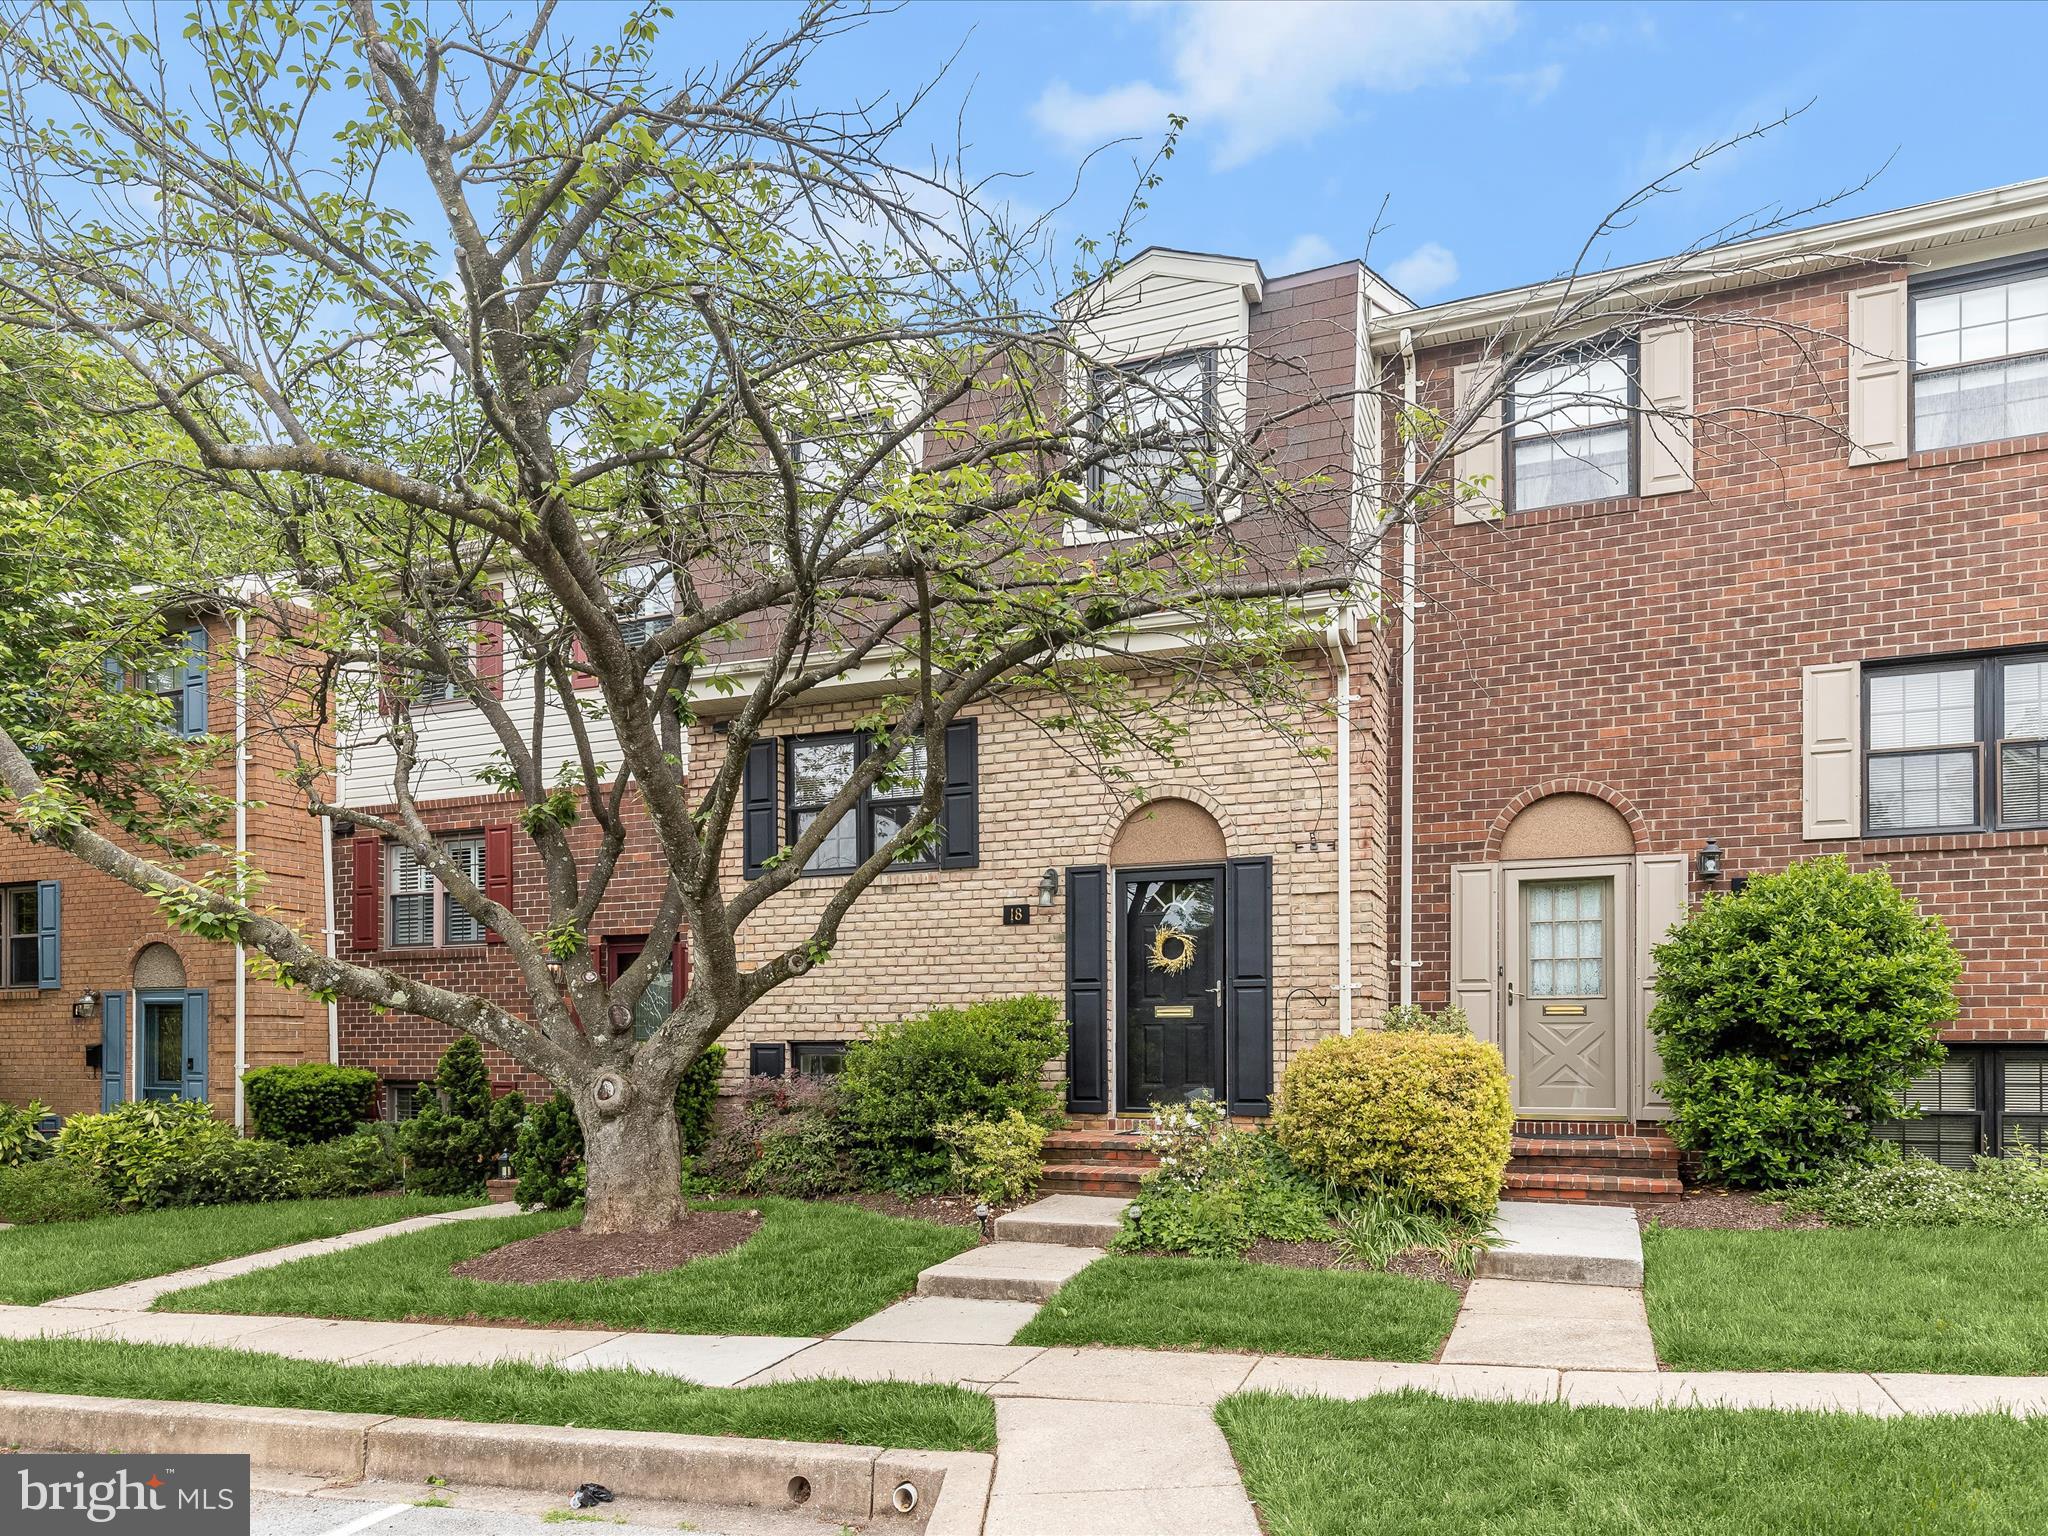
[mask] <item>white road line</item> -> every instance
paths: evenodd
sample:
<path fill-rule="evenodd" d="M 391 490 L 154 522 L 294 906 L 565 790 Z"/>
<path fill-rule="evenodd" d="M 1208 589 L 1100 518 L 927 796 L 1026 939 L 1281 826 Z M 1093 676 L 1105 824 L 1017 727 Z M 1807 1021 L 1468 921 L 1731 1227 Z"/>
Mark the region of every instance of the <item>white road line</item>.
<path fill-rule="evenodd" d="M 354 1536 L 401 1514 L 409 1512 L 414 1506 L 408 1503 L 395 1503 L 371 1512 L 325 1533 L 325 1536 Z"/>

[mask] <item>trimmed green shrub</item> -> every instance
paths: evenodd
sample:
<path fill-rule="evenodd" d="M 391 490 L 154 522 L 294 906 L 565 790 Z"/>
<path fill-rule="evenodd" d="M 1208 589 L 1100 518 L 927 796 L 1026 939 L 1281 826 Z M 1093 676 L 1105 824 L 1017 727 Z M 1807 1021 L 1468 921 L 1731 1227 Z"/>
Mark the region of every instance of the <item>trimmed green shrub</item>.
<path fill-rule="evenodd" d="M 519 1129 L 511 1162 L 518 1182 L 513 1199 L 522 1207 L 539 1205 L 551 1209 L 565 1209 L 584 1197 L 587 1182 L 584 1166 L 584 1137 L 571 1098 L 561 1092 L 531 1108 Z"/>
<path fill-rule="evenodd" d="M 434 1195 L 482 1194 L 501 1154 L 510 1153 L 525 1112 L 524 1099 L 516 1092 L 494 1099 L 479 1042 L 466 1034 L 453 1041 L 440 1060 L 434 1081 L 422 1086 L 419 1113 L 400 1128 L 399 1146 L 405 1160 L 405 1187 L 412 1192 Z"/>
<path fill-rule="evenodd" d="M 694 1157 L 703 1152 L 710 1139 L 718 1089 L 727 1053 L 724 1044 L 714 1042 L 686 1069 L 677 1087 L 675 1109 L 683 1152 Z"/>
<path fill-rule="evenodd" d="M 263 1140 L 234 1140 L 197 1147 L 181 1159 L 159 1192 L 159 1204 L 191 1206 L 262 1202 L 294 1198 L 300 1193 L 299 1166 L 292 1149 L 279 1142 Z"/>
<path fill-rule="evenodd" d="M 715 1133 L 693 1172 L 718 1188 L 742 1193 L 807 1198 L 845 1192 L 856 1184 L 837 1114 L 837 1098 L 831 1086 L 815 1078 L 751 1079 L 730 1120 Z"/>
<path fill-rule="evenodd" d="M 161 1203 L 162 1192 L 189 1160 L 208 1147 L 227 1145 L 238 1139 L 233 1128 L 213 1115 L 210 1105 L 200 1101 L 174 1100 L 127 1102 L 104 1114 L 71 1117 L 57 1138 L 57 1156 L 88 1171 L 118 1204 L 146 1206 Z"/>
<path fill-rule="evenodd" d="M 1658 999 L 1650 1020 L 1665 1070 L 1660 1089 L 1673 1108 L 1673 1136 L 1698 1156 L 1709 1179 L 1769 1189 L 1807 1182 L 1834 1160 L 1864 1144 L 1871 1122 L 1893 1116 L 1911 1079 L 1943 1059 L 1937 1032 L 1954 1014 L 1960 960 L 1942 923 L 1900 894 L 1883 868 L 1853 872 L 1840 856 L 1827 856 L 1752 878 L 1740 894 L 1712 895 L 1655 950 Z"/>
<path fill-rule="evenodd" d="M 378 1193 L 397 1188 L 402 1181 L 402 1164 L 395 1145 L 395 1126 L 368 1124 L 347 1136 L 295 1149 L 297 1192 L 302 1198 L 344 1198 Z"/>
<path fill-rule="evenodd" d="M 37 1124 L 51 1112 L 41 1101 L 31 1100 L 21 1108 L 0 1104 L 0 1167 L 10 1167 L 47 1156 L 52 1148 L 49 1141 Z"/>
<path fill-rule="evenodd" d="M 1137 1198 L 1125 1211 L 1123 1229 L 1113 1245 L 1121 1251 L 1154 1251 L 1208 1258 L 1237 1258 L 1258 1240 L 1307 1241 L 1332 1237 L 1328 1191 L 1303 1178 L 1268 1134 L 1232 1129 L 1223 1106 L 1212 1099 L 1154 1106 L 1147 1145 L 1160 1159 L 1160 1166 L 1142 1180 Z"/>
<path fill-rule="evenodd" d="M 1454 1035 L 1471 1035 L 1467 1014 L 1461 1006 L 1452 1003 L 1434 1011 L 1419 1005 L 1408 1004 L 1389 1006 L 1381 1019 L 1381 1028 L 1388 1033 L 1430 1033 Z"/>
<path fill-rule="evenodd" d="M 244 1074 L 245 1100 L 255 1136 L 291 1145 L 312 1145 L 347 1135 L 356 1124 L 374 1118 L 379 1078 L 369 1070 L 317 1063 L 259 1068 Z"/>
<path fill-rule="evenodd" d="M 1026 1198 L 1037 1186 L 1043 1174 L 1043 1146 L 1047 1133 L 1046 1127 L 1013 1109 L 1000 1121 L 957 1121 L 938 1126 L 938 1139 L 951 1150 L 953 1187 L 988 1204 L 1017 1204 Z"/>
<path fill-rule="evenodd" d="M 1056 1004 L 1046 997 L 1026 996 L 939 1010 L 884 1026 L 850 1047 L 837 1080 L 840 1119 L 851 1142 L 855 1164 L 865 1183 L 922 1194 L 944 1189 L 952 1171 L 949 1153 L 938 1139 L 938 1127 L 953 1121 L 1002 1121 L 1012 1109 L 1046 1127 L 1059 1123 L 1058 1097 L 1042 1081 L 1046 1064 L 1066 1050 L 1066 1029 Z"/>
<path fill-rule="evenodd" d="M 20 1226 L 107 1216 L 114 1206 L 104 1186 L 82 1165 L 61 1159 L 47 1158 L 0 1168 L 0 1220 Z"/>
<path fill-rule="evenodd" d="M 1788 1210 L 1821 1215 L 1834 1225 L 1894 1228 L 1980 1226 L 2003 1228 L 2048 1228 L 2048 1157 L 2030 1147 L 2015 1147 L 2009 1157 L 1977 1157 L 1969 1170 L 1952 1169 L 1920 1156 L 1902 1156 L 1892 1147 L 1874 1143 L 1861 1158 L 1839 1162 L 1783 1202 Z"/>
<path fill-rule="evenodd" d="M 1372 1031 L 1327 1038 L 1294 1058 L 1284 1077 L 1272 1131 L 1293 1162 L 1309 1175 L 1345 1190 L 1401 1190 L 1453 1214 L 1485 1214 L 1497 1205 L 1510 1149 L 1513 1117 L 1507 1075 L 1497 1048 L 1464 1035 Z"/>

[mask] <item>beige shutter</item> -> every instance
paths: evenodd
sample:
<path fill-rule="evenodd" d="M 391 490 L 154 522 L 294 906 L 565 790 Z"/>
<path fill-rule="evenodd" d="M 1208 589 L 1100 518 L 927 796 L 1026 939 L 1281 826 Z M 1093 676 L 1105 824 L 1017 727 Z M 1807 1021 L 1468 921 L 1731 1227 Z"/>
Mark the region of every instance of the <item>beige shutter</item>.
<path fill-rule="evenodd" d="M 1802 740 L 1803 762 L 1803 837 L 1809 840 L 1851 838 L 1861 833 L 1860 776 L 1860 666 L 1854 661 L 1806 667 L 1803 678 Z"/>
<path fill-rule="evenodd" d="M 1503 446 L 1501 403 L 1497 394 L 1463 435 L 1456 457 L 1454 472 L 1461 483 L 1483 482 L 1482 489 L 1462 496 L 1453 516 L 1456 523 L 1486 522 L 1501 515 Z M 1499 376 L 1499 364 L 1488 360 L 1459 365 L 1454 374 L 1454 417 L 1463 419 L 1468 403 L 1493 388 Z"/>
<path fill-rule="evenodd" d="M 1497 997 L 1499 964 L 1498 941 L 1499 865 L 1490 863 L 1452 865 L 1451 876 L 1450 1000 L 1464 1009 L 1474 1036 L 1498 1045 L 1502 1044 Z"/>
<path fill-rule="evenodd" d="M 1682 323 L 1645 329 L 1638 342 L 1644 425 L 1640 495 L 1650 497 L 1694 489 L 1694 437 L 1692 417 L 1694 406 L 1694 340 L 1692 326 Z"/>
<path fill-rule="evenodd" d="M 1905 458 L 1908 450 L 1907 288 L 1902 280 L 1848 294 L 1849 375 L 1848 422 L 1851 464 L 1865 464 Z"/>
<path fill-rule="evenodd" d="M 1664 1070 L 1647 1023 L 1655 1001 L 1656 970 L 1653 952 L 1673 926 L 1685 918 L 1688 908 L 1688 859 L 1682 854 L 1640 856 L 1637 861 L 1635 930 L 1635 987 L 1636 1073 L 1635 1114 L 1642 1119 L 1664 1119 L 1670 1116 L 1670 1106 L 1654 1089 Z"/>

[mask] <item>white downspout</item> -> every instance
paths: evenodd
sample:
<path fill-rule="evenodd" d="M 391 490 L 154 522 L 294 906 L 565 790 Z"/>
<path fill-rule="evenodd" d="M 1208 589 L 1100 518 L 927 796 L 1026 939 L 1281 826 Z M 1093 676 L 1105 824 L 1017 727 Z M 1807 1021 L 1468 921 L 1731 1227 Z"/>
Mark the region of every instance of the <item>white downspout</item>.
<path fill-rule="evenodd" d="M 1406 449 L 1404 483 L 1409 503 L 1403 529 L 1402 607 L 1401 766 L 1399 936 L 1399 1001 L 1405 1007 L 1414 1002 L 1414 772 L 1415 682 L 1419 540 L 1412 506 L 1419 472 L 1418 444 L 1410 431 Z M 1404 326 L 1398 339 L 1404 366 L 1404 404 L 1411 418 L 1418 402 L 1418 379 L 1412 332 Z"/>
<path fill-rule="evenodd" d="M 323 857 L 323 872 L 325 952 L 330 962 L 338 956 L 337 906 L 333 847 L 334 829 L 331 817 L 321 816 L 319 826 Z M 326 1004 L 328 1061 L 330 1065 L 339 1065 L 338 1031 L 338 1002 L 332 999 Z M 343 804 L 342 752 L 336 742 L 333 794 L 334 803 Z"/>
<path fill-rule="evenodd" d="M 248 896 L 245 867 L 248 850 L 248 641 L 246 613 L 238 610 L 235 631 L 235 843 L 237 858 L 236 895 L 245 904 Z M 247 956 L 245 944 L 238 938 L 235 948 L 234 1049 L 234 1123 L 238 1133 L 245 1127 L 245 1092 L 243 1080 L 247 1067 Z"/>
<path fill-rule="evenodd" d="M 1337 808 L 1336 816 L 1337 932 L 1338 965 L 1337 996 L 1340 1035 L 1353 1033 L 1352 815 L 1351 752 L 1352 718 L 1352 681 L 1346 638 L 1347 613 L 1342 612 L 1327 625 L 1323 639 L 1333 661 L 1335 689 Z"/>

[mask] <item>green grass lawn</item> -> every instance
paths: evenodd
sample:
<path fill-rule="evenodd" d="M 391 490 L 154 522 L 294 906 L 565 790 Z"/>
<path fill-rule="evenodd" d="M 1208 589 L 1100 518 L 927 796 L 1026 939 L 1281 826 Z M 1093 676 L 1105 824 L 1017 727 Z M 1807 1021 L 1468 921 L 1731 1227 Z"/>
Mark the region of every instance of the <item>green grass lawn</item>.
<path fill-rule="evenodd" d="M 174 1209 L 0 1230 L 0 1303 L 27 1305 L 283 1246 L 478 1203 L 472 1199 L 393 1196 Z"/>
<path fill-rule="evenodd" d="M 1850 1370 L 1984 1374 L 2048 1374 L 2048 1234 L 1983 1228 L 1830 1229 L 1761 1231 L 1651 1230 L 1645 1233 L 1646 1301 L 1659 1357 L 1683 1369 Z"/>
<path fill-rule="evenodd" d="M 1643 1410 L 1458 1402 L 1411 1393 L 1350 1403 L 1249 1393 L 1225 1400 L 1216 1411 L 1269 1536 L 1444 1536 L 1451 1532 L 1503 1536 L 1868 1536 L 1970 1536 L 2048 1530 L 2048 1422 L 1995 1417 L 1884 1420 L 1843 1415 L 1696 1408 Z"/>
<path fill-rule="evenodd" d="M 518 1363 L 477 1366 L 347 1366 L 205 1347 L 41 1339 L 0 1342 L 0 1387 L 25 1391 L 325 1410 L 399 1416 L 851 1443 L 909 1449 L 992 1451 L 995 1439 L 994 1406 L 986 1396 L 952 1387 L 898 1382 L 805 1381 L 748 1388 L 705 1389 L 670 1377 L 621 1369 L 570 1370 Z"/>
<path fill-rule="evenodd" d="M 505 1243 L 576 1222 L 577 1212 L 551 1213 L 447 1226 L 173 1293 L 157 1303 L 162 1310 L 293 1314 L 376 1319 L 500 1320 L 698 1333 L 805 1335 L 831 1333 L 884 1307 L 912 1289 L 917 1272 L 975 1245 L 974 1229 L 883 1216 L 853 1205 L 764 1199 L 743 1204 L 764 1214 L 761 1229 L 738 1249 L 661 1274 L 618 1279 L 510 1284 L 455 1278 L 450 1267 Z"/>
<path fill-rule="evenodd" d="M 1015 1339 L 1021 1345 L 1102 1344 L 1142 1348 L 1237 1350 L 1308 1356 L 1409 1361 L 1431 1360 L 1449 1334 L 1460 1303 L 1455 1289 L 1439 1283 L 1374 1272 L 1310 1270 L 1224 1260 L 1111 1256 L 1093 1264 L 1062 1287 Z"/>

